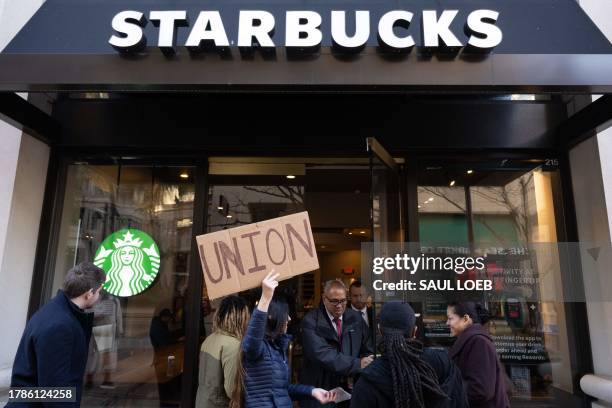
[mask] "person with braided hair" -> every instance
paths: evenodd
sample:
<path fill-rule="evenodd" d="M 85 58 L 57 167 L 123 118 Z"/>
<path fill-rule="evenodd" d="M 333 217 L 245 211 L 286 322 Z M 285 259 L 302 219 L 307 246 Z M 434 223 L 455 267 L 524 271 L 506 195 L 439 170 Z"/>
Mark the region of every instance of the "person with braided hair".
<path fill-rule="evenodd" d="M 363 371 L 354 388 L 351 400 L 351 408 L 440 408 L 444 407 L 467 408 L 468 406 L 459 371 L 443 349 L 426 348 L 415 338 L 416 330 L 416 316 L 411 306 L 404 302 L 392 301 L 384 304 L 380 314 L 379 329 L 383 338 L 382 356 L 378 358 Z"/>

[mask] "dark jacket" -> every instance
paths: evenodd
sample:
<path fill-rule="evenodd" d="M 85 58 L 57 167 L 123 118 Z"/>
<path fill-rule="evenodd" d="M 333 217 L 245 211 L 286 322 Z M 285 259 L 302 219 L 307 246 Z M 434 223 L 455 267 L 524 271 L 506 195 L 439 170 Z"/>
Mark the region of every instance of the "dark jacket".
<path fill-rule="evenodd" d="M 76 402 L 63 404 L 56 402 L 45 404 L 8 404 L 7 407 L 27 406 L 72 407 L 79 407 L 81 396 L 83 378 L 88 356 L 88 346 L 92 331 L 93 313 L 86 313 L 71 302 L 62 290 L 58 290 L 57 295 L 31 317 L 24 331 L 16 354 L 12 372 L 11 387 L 76 387 Z"/>
<path fill-rule="evenodd" d="M 311 394 L 314 387 L 310 386 L 289 383 L 289 368 L 287 362 L 287 349 L 291 336 L 283 335 L 276 341 L 271 341 L 265 337 L 267 314 L 255 308 L 250 321 L 242 343 L 245 391 L 245 408 L 263 408 L 267 407 L 284 408 L 292 408 L 292 399 L 311 398 Z"/>
<path fill-rule="evenodd" d="M 387 357 L 378 358 L 363 371 L 354 388 L 351 401 L 351 408 L 385 408 L 394 406 L 394 394 L 390 364 Z M 425 402 L 427 407 L 444 408 L 468 408 L 468 403 L 463 386 L 460 372 L 456 366 L 449 358 L 446 352 L 442 349 L 426 348 L 423 352 L 422 357 L 436 372 L 439 384 L 449 398 L 445 398 L 434 395 L 429 395 L 424 391 Z"/>
<path fill-rule="evenodd" d="M 366 313 L 368 320 L 368 327 L 370 327 L 372 326 L 373 318 L 373 311 L 372 307 L 367 307 L 366 309 Z M 351 305 L 349 303 L 348 307 L 355 311 L 356 310 L 352 309 Z M 361 312 L 357 312 L 358 314 Z"/>
<path fill-rule="evenodd" d="M 301 322 L 303 354 L 303 363 L 299 381 L 329 390 L 342 385 L 346 385 L 346 379 L 361 373 L 360 358 L 372 354 L 372 350 L 369 344 L 368 335 L 368 328 L 359 313 L 358 313 L 348 307 L 343 315 L 342 332 L 342 344 L 340 345 L 336 330 L 332 324 L 322 303 L 320 307 L 308 313 Z M 299 404 L 303 407 L 321 406 L 315 403 L 306 402 Z"/>
<path fill-rule="evenodd" d="M 468 398 L 471 408 L 505 408 L 510 407 L 506 392 L 504 380 L 504 374 L 493 341 L 485 329 L 479 324 L 473 324 L 461 333 L 449 351 L 449 355 L 460 369 L 466 389 Z"/>

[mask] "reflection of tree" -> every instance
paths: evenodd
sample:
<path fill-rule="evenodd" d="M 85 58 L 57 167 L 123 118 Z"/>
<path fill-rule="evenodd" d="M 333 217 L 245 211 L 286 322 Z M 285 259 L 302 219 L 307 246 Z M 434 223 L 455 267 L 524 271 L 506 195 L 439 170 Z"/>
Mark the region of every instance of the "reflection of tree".
<path fill-rule="evenodd" d="M 435 187 L 423 186 L 422 189 L 426 191 L 435 196 L 443 199 L 455 207 L 460 211 L 465 214 L 466 210 L 464 205 L 450 198 L 450 196 L 446 193 L 452 190 L 446 187 Z"/>
<path fill-rule="evenodd" d="M 529 222 L 528 199 L 529 192 L 532 187 L 533 177 L 533 173 L 531 172 L 524 175 L 512 182 L 502 186 L 471 186 L 470 191 L 473 196 L 477 196 L 499 208 L 500 207 L 504 208 L 511 217 L 513 223 L 521 242 L 527 243 L 529 240 Z M 419 188 L 434 196 L 444 200 L 462 213 L 466 215 L 466 207 L 464 202 L 460 202 L 452 198 L 448 187 L 422 186 Z M 483 214 L 478 214 L 474 213 L 473 217 L 491 233 L 500 244 L 508 244 L 507 238 L 499 234 L 494 227 L 488 221 L 487 217 Z"/>
<path fill-rule="evenodd" d="M 292 204 L 303 204 L 304 200 L 303 187 L 299 186 L 272 186 L 258 187 L 244 186 L 244 190 L 251 191 L 275 197 L 282 198 L 289 200 Z"/>
<path fill-rule="evenodd" d="M 286 204 L 292 204 L 299 207 L 303 206 L 304 200 L 304 186 L 278 186 L 244 186 L 240 187 L 239 192 L 234 192 L 230 200 L 229 211 L 233 216 L 231 220 L 222 224 L 210 225 L 210 227 L 222 227 L 227 228 L 252 223 L 250 219 L 246 221 L 240 219 L 240 216 L 252 217 L 253 215 L 249 207 L 256 203 L 278 203 L 278 200 L 272 201 L 263 200 L 264 197 L 272 197 L 282 199 L 280 202 Z M 256 193 L 256 197 L 247 193 Z"/>
<path fill-rule="evenodd" d="M 505 207 L 512 217 L 513 223 L 518 234 L 520 242 L 527 243 L 529 240 L 529 223 L 528 196 L 529 192 L 532 187 L 533 177 L 533 173 L 530 172 L 514 181 L 501 187 L 487 186 L 472 189 L 472 193 L 479 196 L 485 200 L 499 206 Z M 479 215 L 475 215 L 484 226 L 493 233 L 491 226 L 487 224 L 486 217 Z M 504 239 L 495 234 L 496 238 L 502 243 L 506 243 Z"/>

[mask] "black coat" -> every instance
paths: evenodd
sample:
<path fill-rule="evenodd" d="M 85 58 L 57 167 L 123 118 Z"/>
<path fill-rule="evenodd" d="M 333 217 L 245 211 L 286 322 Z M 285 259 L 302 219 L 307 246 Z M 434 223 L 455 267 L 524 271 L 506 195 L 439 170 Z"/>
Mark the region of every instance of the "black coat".
<path fill-rule="evenodd" d="M 373 322 L 373 311 L 372 307 L 367 307 L 366 309 L 366 313 L 368 320 L 368 326 L 371 327 Z M 350 305 L 347 307 L 352 309 L 351 305 Z M 360 313 L 358 312 L 357 312 L 358 314 Z"/>
<path fill-rule="evenodd" d="M 69 300 L 63 291 L 59 290 L 56 296 L 32 316 L 23 333 L 15 358 L 11 380 L 11 387 L 76 387 L 76 402 L 64 404 L 55 402 L 44 405 L 52 407 L 79 407 L 81 396 L 83 378 L 88 356 L 88 346 L 92 331 L 93 313 L 86 313 Z M 43 404 L 8 404 L 7 407 L 28 406 L 43 406 Z"/>
<path fill-rule="evenodd" d="M 460 369 L 467 392 L 470 408 L 505 408 L 510 407 L 506 392 L 504 380 L 504 374 L 492 340 L 486 330 L 479 324 L 473 324 L 461 333 L 449 351 L 449 355 Z"/>
<path fill-rule="evenodd" d="M 323 304 L 320 307 L 308 313 L 302 321 L 301 326 L 303 353 L 303 361 L 300 376 L 300 382 L 329 390 L 345 384 L 348 377 L 353 377 L 361 372 L 360 358 L 372 354 L 368 338 L 369 331 L 360 314 L 347 307 L 342 319 L 342 344 L 340 345 L 336 330 L 329 318 Z M 300 402 L 302 407 L 321 406 L 315 401 Z"/>
<path fill-rule="evenodd" d="M 377 359 L 363 371 L 355 385 L 351 401 L 351 408 L 385 408 L 394 406 L 394 393 L 390 363 L 384 355 Z M 423 352 L 422 357 L 436 372 L 440 386 L 449 398 L 445 398 L 425 393 L 424 398 L 427 407 L 444 408 L 467 408 L 468 404 L 459 370 L 452 362 L 444 349 L 426 348 Z"/>

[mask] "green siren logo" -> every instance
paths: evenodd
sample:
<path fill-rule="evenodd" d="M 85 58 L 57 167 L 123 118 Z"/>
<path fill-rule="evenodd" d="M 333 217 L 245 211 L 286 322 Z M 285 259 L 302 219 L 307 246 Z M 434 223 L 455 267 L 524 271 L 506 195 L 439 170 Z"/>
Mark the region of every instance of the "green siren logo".
<path fill-rule="evenodd" d="M 115 232 L 105 238 L 95 255 L 94 264 L 104 270 L 107 274 L 107 279 L 103 286 L 106 291 L 116 296 L 127 297 L 136 295 L 147 289 L 153 282 L 159 270 L 160 264 L 159 250 L 155 242 L 148 234 L 136 229 L 124 229 Z"/>

